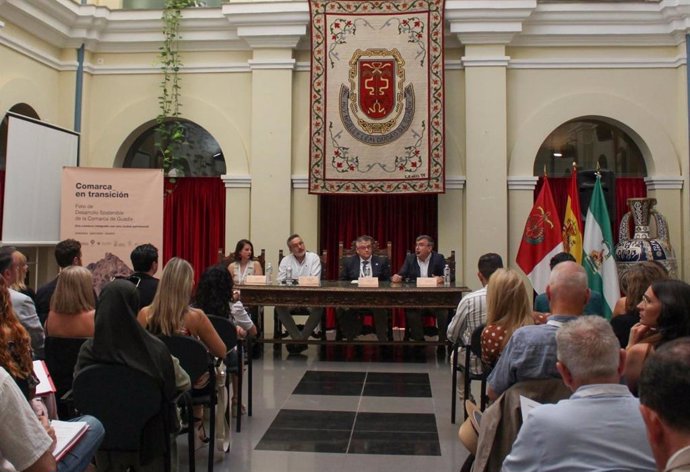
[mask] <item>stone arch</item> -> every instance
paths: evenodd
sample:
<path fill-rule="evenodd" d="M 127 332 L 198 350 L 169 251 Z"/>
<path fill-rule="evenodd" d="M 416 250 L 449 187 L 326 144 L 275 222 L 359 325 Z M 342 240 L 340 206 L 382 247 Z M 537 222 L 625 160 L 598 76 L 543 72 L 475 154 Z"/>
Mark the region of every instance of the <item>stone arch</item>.
<path fill-rule="evenodd" d="M 191 97 L 185 97 L 182 118 L 192 121 L 207 130 L 218 142 L 224 153 L 228 172 L 234 174 L 249 174 L 249 155 L 247 144 L 240 133 L 237 125 L 224 113 L 222 109 L 208 102 Z M 128 149 L 143 130 L 149 127 L 154 119 L 157 109 L 152 107 L 150 100 L 140 100 L 124 108 L 110 118 L 103 128 L 103 135 L 95 138 L 94 142 L 99 142 L 99 149 L 108 150 L 117 149 L 112 163 L 113 167 L 121 167 Z M 138 123 L 135 127 L 123 126 L 123 123 Z"/>
<path fill-rule="evenodd" d="M 509 154 L 508 176 L 532 176 L 534 160 L 541 145 L 551 132 L 567 121 L 586 118 L 594 118 L 608 122 L 624 130 L 635 142 L 641 150 L 649 176 L 676 176 L 681 174 L 679 158 L 675 148 L 666 131 L 648 112 L 633 102 L 608 94 L 589 93 L 591 94 L 575 94 L 559 98 L 540 108 L 520 126 L 512 149 Z"/>

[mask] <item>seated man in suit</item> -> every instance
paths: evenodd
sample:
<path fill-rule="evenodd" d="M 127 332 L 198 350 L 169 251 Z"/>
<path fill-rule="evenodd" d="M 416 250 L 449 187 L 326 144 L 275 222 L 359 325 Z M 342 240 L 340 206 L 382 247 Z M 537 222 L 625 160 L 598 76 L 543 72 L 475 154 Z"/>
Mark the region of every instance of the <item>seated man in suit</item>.
<path fill-rule="evenodd" d="M 290 254 L 283 258 L 279 265 L 278 282 L 283 283 L 287 278 L 289 267 L 291 274 L 291 279 L 296 280 L 301 276 L 321 277 L 321 260 L 317 254 L 307 251 L 301 237 L 297 234 L 292 234 L 287 240 L 287 244 Z M 299 307 L 276 307 L 276 313 L 280 321 L 285 327 L 293 340 L 297 341 L 306 340 L 321 321 L 323 311 L 323 307 L 307 307 L 309 315 L 303 329 L 299 330 L 292 316 L 292 311 Z M 307 344 L 288 344 L 287 349 L 290 354 L 298 354 L 308 348 Z"/>
<path fill-rule="evenodd" d="M 391 274 L 390 264 L 387 258 L 372 255 L 373 245 L 373 240 L 372 236 L 362 235 L 355 242 L 356 255 L 344 259 L 340 280 L 347 281 L 357 280 L 361 277 L 376 277 L 381 281 L 389 281 Z M 347 340 L 352 340 L 361 332 L 362 324 L 362 316 L 367 313 L 371 313 L 374 317 L 375 330 L 379 341 L 388 341 L 388 310 L 381 308 L 361 309 L 339 308 L 336 313 L 337 321 L 343 335 Z"/>
<path fill-rule="evenodd" d="M 442 284 L 444 271 L 446 263 L 443 255 L 433 251 L 434 245 L 434 239 L 427 235 L 421 235 L 416 238 L 415 253 L 407 256 L 401 269 L 390 278 L 392 282 L 399 283 L 405 280 L 413 281 L 420 277 L 436 277 L 438 284 Z M 436 315 L 439 334 L 439 341 L 445 340 L 448 314 L 447 309 L 427 309 L 421 310 L 406 310 L 406 320 L 411 339 L 417 341 L 424 341 L 424 334 L 421 315 L 429 313 Z"/>

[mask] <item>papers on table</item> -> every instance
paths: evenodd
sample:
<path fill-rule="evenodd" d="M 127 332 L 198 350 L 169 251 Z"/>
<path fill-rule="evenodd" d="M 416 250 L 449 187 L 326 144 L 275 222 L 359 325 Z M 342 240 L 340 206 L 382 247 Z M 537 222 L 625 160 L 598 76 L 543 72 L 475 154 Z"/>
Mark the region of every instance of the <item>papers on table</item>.
<path fill-rule="evenodd" d="M 33 363 L 33 367 L 34 373 L 38 379 L 39 383 L 36 388 L 36 395 L 40 396 L 56 392 L 56 388 L 46 366 L 45 362 L 41 360 L 34 360 Z"/>
<path fill-rule="evenodd" d="M 520 404 L 523 424 L 526 421 L 528 413 L 533 409 L 541 405 L 539 402 L 535 401 L 524 396 L 520 395 Z"/>
<path fill-rule="evenodd" d="M 53 455 L 58 462 L 81 438 L 86 432 L 88 428 L 88 423 L 81 421 L 68 422 L 66 421 L 52 420 L 51 425 L 55 431 L 57 440 L 55 449 L 53 451 Z"/>

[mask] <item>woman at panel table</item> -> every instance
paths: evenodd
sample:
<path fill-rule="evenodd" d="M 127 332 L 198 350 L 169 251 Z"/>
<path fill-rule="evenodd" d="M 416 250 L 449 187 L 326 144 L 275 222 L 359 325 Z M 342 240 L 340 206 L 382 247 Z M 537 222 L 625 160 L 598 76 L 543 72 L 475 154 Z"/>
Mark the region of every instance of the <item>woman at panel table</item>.
<path fill-rule="evenodd" d="M 87 269 L 80 266 L 70 266 L 62 271 L 58 280 L 56 288 L 50 303 L 50 310 L 47 317 L 45 326 L 46 334 L 52 337 L 93 337 L 94 333 L 95 299 L 94 298 L 92 273 Z"/>
<path fill-rule="evenodd" d="M 234 254 L 234 261 L 229 264 L 227 268 L 232 277 L 234 284 L 240 284 L 244 282 L 249 275 L 263 275 L 263 271 L 259 262 L 253 260 L 254 256 L 254 251 L 253 244 L 248 239 L 242 239 L 237 242 Z"/>
<path fill-rule="evenodd" d="M 172 336 L 177 335 L 193 336 L 201 341 L 212 355 L 219 358 L 225 358 L 227 350 L 225 345 L 208 318 L 202 310 L 190 307 L 194 275 L 193 268 L 186 260 L 179 258 L 172 258 L 165 266 L 152 304 L 141 309 L 138 316 L 139 323 L 154 335 Z M 196 425 L 198 438 L 204 442 L 208 441 L 203 428 L 203 406 L 199 405 L 195 407 L 194 415 L 198 420 Z M 192 379 L 194 389 L 202 389 L 209 383 L 208 374 L 204 374 L 200 378 Z"/>

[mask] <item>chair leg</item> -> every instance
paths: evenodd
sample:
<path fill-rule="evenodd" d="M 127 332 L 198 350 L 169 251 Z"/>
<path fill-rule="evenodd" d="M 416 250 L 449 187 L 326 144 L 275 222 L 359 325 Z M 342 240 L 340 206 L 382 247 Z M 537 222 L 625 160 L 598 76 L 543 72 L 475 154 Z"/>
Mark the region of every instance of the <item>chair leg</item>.
<path fill-rule="evenodd" d="M 243 360 L 244 356 L 243 343 L 238 341 L 237 348 L 238 359 L 237 388 L 237 403 L 236 430 L 239 434 L 241 431 L 242 412 L 241 411 L 243 393 L 243 378 L 244 362 Z"/>
<path fill-rule="evenodd" d="M 215 387 L 211 395 L 211 399 L 209 407 L 209 412 L 210 424 L 209 428 L 210 434 L 208 453 L 208 472 L 213 472 L 214 466 L 215 438 L 215 425 L 216 407 L 217 399 L 215 393 Z"/>
<path fill-rule="evenodd" d="M 252 357 L 253 349 L 253 341 L 251 338 L 247 338 L 247 373 L 248 371 L 247 380 L 247 408 L 248 416 L 252 416 L 252 396 L 253 374 L 253 355 Z"/>
<path fill-rule="evenodd" d="M 452 374 L 452 381 L 451 404 L 451 423 L 455 425 L 456 419 L 457 390 L 457 359 L 458 351 L 457 349 L 453 351 Z"/>

